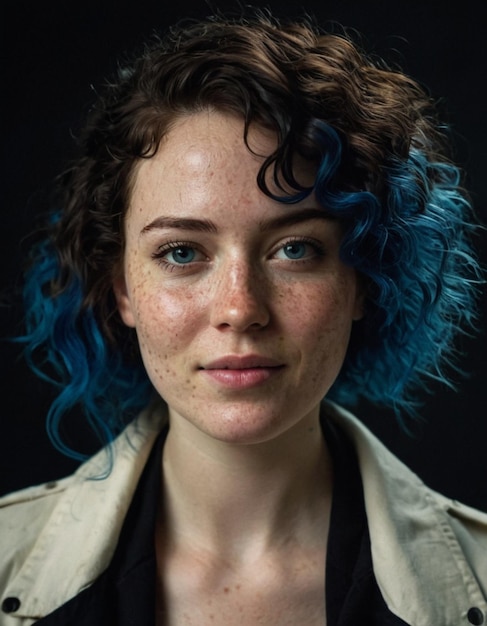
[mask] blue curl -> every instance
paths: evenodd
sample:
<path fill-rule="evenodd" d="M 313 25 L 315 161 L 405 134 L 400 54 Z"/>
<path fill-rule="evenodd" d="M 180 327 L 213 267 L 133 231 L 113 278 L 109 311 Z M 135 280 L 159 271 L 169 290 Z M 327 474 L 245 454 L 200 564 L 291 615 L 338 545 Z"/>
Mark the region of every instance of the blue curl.
<path fill-rule="evenodd" d="M 452 385 L 446 371 L 455 367 L 455 336 L 474 327 L 476 290 L 480 277 L 480 270 L 469 243 L 472 228 L 468 219 L 470 207 L 459 186 L 459 170 L 451 164 L 431 162 L 419 148 L 412 149 L 408 158 L 387 163 L 384 168 L 384 192 L 381 198 L 368 190 L 350 191 L 341 189 L 335 181 L 342 159 L 342 145 L 338 134 L 327 124 L 315 123 L 315 138 L 322 155 L 313 191 L 325 211 L 344 222 L 345 232 L 341 248 L 341 260 L 356 269 L 367 290 L 367 310 L 363 320 L 356 322 L 343 368 L 328 396 L 345 405 L 354 405 L 361 397 L 377 404 L 393 407 L 400 420 L 402 412 L 414 412 L 416 390 L 428 388 L 428 379 Z M 80 461 L 85 456 L 66 446 L 60 435 L 60 422 L 71 407 L 82 404 L 89 423 L 103 442 L 109 442 L 150 400 L 153 390 L 141 361 L 127 362 L 122 350 L 111 349 L 100 331 L 93 309 L 83 306 L 82 282 L 72 275 L 64 289 L 52 297 L 50 286 L 58 281 L 60 270 L 56 252 L 49 240 L 37 247 L 34 262 L 25 282 L 26 334 L 21 340 L 25 343 L 27 360 L 37 374 L 55 385 L 60 390 L 47 415 L 47 430 L 56 449 Z M 279 198 L 284 202 L 296 202 L 296 197 Z"/>
<path fill-rule="evenodd" d="M 152 387 L 144 368 L 125 363 L 123 352 L 108 348 L 106 341 L 99 329 L 93 310 L 82 306 L 83 294 L 80 280 L 73 277 L 63 291 L 53 297 L 50 293 L 46 293 L 59 274 L 57 257 L 49 241 L 44 241 L 36 251 L 37 263 L 33 264 L 26 276 L 24 291 L 24 299 L 27 312 L 26 319 L 26 334 L 18 340 L 26 344 L 25 353 L 27 362 L 36 374 L 56 387 L 59 391 L 49 410 L 47 417 L 47 432 L 54 446 L 66 455 L 82 462 L 87 456 L 67 446 L 60 435 L 61 420 L 71 408 L 81 404 L 88 423 L 103 444 L 109 443 L 137 413 L 147 405 L 152 395 Z"/>
<path fill-rule="evenodd" d="M 343 404 L 354 405 L 361 397 L 378 404 L 392 407 L 401 420 L 401 412 L 414 413 L 416 405 L 416 391 L 429 389 L 428 381 L 437 381 L 453 387 L 447 370 L 460 371 L 455 364 L 455 338 L 460 333 L 466 333 L 476 326 L 475 304 L 480 275 L 480 269 L 469 242 L 473 226 L 468 219 L 471 208 L 460 187 L 459 169 L 448 163 L 432 163 L 420 149 L 412 149 L 407 160 L 396 160 L 384 168 L 386 195 L 382 200 L 369 191 L 349 192 L 333 188 L 333 176 L 340 163 L 341 147 L 339 136 L 328 125 L 317 126 L 316 138 L 325 154 L 317 176 L 315 191 L 319 202 L 331 215 L 344 220 L 347 226 L 341 249 L 341 258 L 347 264 L 355 268 L 367 286 L 368 296 L 367 311 L 364 320 L 357 323 L 347 357 L 341 372 L 329 396 Z"/>

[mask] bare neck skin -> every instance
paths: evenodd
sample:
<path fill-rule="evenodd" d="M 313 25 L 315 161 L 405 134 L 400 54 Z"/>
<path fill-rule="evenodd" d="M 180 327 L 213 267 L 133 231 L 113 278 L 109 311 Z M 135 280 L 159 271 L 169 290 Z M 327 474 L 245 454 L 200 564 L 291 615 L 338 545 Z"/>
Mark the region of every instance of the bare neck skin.
<path fill-rule="evenodd" d="M 249 445 L 231 444 L 215 440 L 183 420 L 176 420 L 171 426 L 164 449 L 163 466 L 163 506 L 161 523 L 164 527 L 164 544 L 176 549 L 181 546 L 203 552 L 210 560 L 232 562 L 237 565 L 255 561 L 268 551 L 275 552 L 288 549 L 290 544 L 306 547 L 325 545 L 331 501 L 332 481 L 331 460 L 322 434 L 317 409 L 292 428 L 268 442 Z"/>
<path fill-rule="evenodd" d="M 223 442 L 207 435 L 181 419 L 173 420 L 165 445 L 163 459 L 163 488 L 159 519 L 155 536 L 158 573 L 156 604 L 156 622 L 158 626 L 171 626 L 183 623 L 193 626 L 221 626 L 231 624 L 272 626 L 305 623 L 311 626 L 326 626 L 325 589 L 325 565 L 332 492 L 332 469 L 330 456 L 322 434 L 317 409 L 290 429 L 266 442 L 241 445 Z"/>

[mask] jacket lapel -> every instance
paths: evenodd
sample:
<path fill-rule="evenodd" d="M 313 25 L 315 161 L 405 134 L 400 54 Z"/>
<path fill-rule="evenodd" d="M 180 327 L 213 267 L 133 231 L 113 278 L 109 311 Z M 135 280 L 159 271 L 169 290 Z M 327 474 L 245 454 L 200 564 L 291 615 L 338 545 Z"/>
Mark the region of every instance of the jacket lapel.
<path fill-rule="evenodd" d="M 7 588 L 5 597 L 18 597 L 21 601 L 21 607 L 16 613 L 17 617 L 37 618 L 47 615 L 88 586 L 107 568 L 115 549 L 120 531 L 139 479 L 158 433 L 166 419 L 165 411 L 148 410 L 140 415 L 117 439 L 109 450 L 103 450 L 82 465 L 74 475 L 60 483 L 61 493 L 53 494 L 56 499 L 52 512 L 24 563 Z M 107 474 L 110 464 L 110 453 L 115 460 L 112 471 Z"/>
<path fill-rule="evenodd" d="M 452 509 L 456 509 L 458 522 L 459 509 L 463 510 L 464 519 L 474 519 L 483 540 L 483 557 L 479 554 L 477 559 L 487 561 L 487 515 L 457 505 L 431 490 L 352 415 L 327 403 L 324 411 L 350 436 L 356 450 L 363 482 L 366 512 L 368 520 L 375 577 L 389 609 L 409 624 L 416 626 L 429 626 L 433 625 L 456 626 L 465 623 L 468 610 L 475 605 L 487 614 L 487 602 L 464 555 L 466 547 L 461 545 L 452 527 Z M 465 540 L 471 542 L 470 535 L 465 532 Z M 482 549 L 480 542 L 476 547 L 477 552 Z"/>

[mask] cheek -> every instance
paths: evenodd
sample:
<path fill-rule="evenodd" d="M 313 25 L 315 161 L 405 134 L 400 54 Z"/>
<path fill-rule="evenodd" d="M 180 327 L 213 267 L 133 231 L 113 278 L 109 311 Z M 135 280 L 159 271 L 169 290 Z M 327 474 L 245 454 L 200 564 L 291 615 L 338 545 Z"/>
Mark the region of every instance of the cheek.
<path fill-rule="evenodd" d="M 190 306 L 182 306 L 166 294 L 157 293 L 157 295 L 148 290 L 134 290 L 134 297 L 136 316 L 136 329 L 141 355 L 146 371 L 154 386 L 164 398 L 176 383 L 179 389 L 184 387 L 184 382 L 178 378 L 178 373 L 185 359 L 185 347 L 192 341 L 194 324 L 191 323 Z"/>
<path fill-rule="evenodd" d="M 303 333 L 318 336 L 347 332 L 351 325 L 353 314 L 352 291 L 347 284 L 331 284 L 324 282 L 303 286 L 297 298 L 295 293 L 282 296 L 281 302 L 286 304 L 286 315 L 290 326 L 302 335 Z"/>
<path fill-rule="evenodd" d="M 178 355 L 186 344 L 190 343 L 200 324 L 200 318 L 197 293 L 190 289 L 173 289 L 162 286 L 156 277 L 148 275 L 145 279 L 140 280 L 133 284 L 131 295 L 134 312 L 136 330 L 142 355 L 147 366 L 166 362 L 174 355 Z"/>
<path fill-rule="evenodd" d="M 312 285 L 301 293 L 299 298 L 294 300 L 295 307 L 289 308 L 286 316 L 288 320 L 287 331 L 289 336 L 299 338 L 309 363 L 313 363 L 316 371 L 322 372 L 323 368 L 332 369 L 340 368 L 347 349 L 351 331 L 354 312 L 354 285 L 347 281 L 339 281 L 317 285 Z"/>
<path fill-rule="evenodd" d="M 155 297 L 148 293 L 140 293 L 135 296 L 136 306 L 136 328 L 141 346 L 150 353 L 154 350 L 164 349 L 170 352 L 171 346 L 179 344 L 181 334 L 184 332 L 184 327 L 188 325 L 188 308 L 179 306 L 169 297 L 159 294 Z"/>

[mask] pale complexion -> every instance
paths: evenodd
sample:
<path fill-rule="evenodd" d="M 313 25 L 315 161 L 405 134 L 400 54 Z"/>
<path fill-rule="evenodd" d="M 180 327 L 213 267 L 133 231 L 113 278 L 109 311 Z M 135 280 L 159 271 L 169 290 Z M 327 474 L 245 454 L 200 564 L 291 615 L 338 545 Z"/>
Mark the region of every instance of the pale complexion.
<path fill-rule="evenodd" d="M 256 176 L 263 159 L 244 146 L 242 120 L 215 112 L 203 112 L 177 120 L 154 157 L 139 164 L 125 222 L 126 244 L 123 270 L 114 287 L 123 322 L 136 329 L 144 363 L 151 380 L 169 406 L 170 428 L 164 450 L 163 479 L 164 495 L 156 540 L 159 571 L 159 624 L 324 624 L 324 569 L 332 484 L 331 466 L 319 424 L 319 403 L 334 381 L 344 360 L 353 321 L 362 317 L 362 296 L 354 271 L 339 261 L 340 225 L 326 217 L 314 198 L 286 206 L 267 197 L 256 186 Z M 255 127 L 250 132 L 251 147 L 262 156 L 272 151 L 274 138 Z"/>

